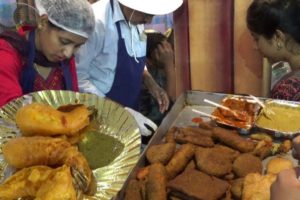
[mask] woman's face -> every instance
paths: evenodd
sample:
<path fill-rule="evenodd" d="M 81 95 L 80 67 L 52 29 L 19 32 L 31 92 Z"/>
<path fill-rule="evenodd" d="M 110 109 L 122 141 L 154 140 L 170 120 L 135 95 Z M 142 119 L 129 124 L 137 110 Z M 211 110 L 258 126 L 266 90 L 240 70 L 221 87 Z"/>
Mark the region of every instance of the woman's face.
<path fill-rule="evenodd" d="M 62 61 L 66 59 L 69 59 L 78 49 L 81 45 L 85 43 L 87 39 L 83 37 L 57 28 L 52 26 L 47 23 L 44 27 L 38 29 L 37 31 L 36 44 L 36 48 L 43 53 L 46 58 L 50 61 L 53 62 L 57 62 Z"/>
<path fill-rule="evenodd" d="M 257 46 L 257 48 L 263 56 L 267 58 L 272 62 L 284 61 L 284 58 L 281 49 L 279 49 L 277 44 L 276 43 L 273 38 L 269 39 L 265 38 L 264 36 L 253 33 L 252 34 Z M 282 43 L 281 45 L 283 45 Z"/>

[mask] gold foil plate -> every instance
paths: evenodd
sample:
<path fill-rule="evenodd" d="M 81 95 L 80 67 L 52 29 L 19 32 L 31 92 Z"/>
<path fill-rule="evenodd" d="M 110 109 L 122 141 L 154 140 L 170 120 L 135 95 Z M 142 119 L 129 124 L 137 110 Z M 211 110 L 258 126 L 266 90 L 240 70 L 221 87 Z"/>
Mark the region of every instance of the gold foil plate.
<path fill-rule="evenodd" d="M 292 138 L 300 134 L 300 104 L 296 102 L 285 101 L 281 100 L 266 100 L 264 109 L 270 109 L 275 114 L 268 114 L 268 116 L 264 115 L 264 110 L 262 109 L 257 118 L 255 122 L 255 127 L 269 133 L 276 137 Z"/>
<path fill-rule="evenodd" d="M 15 115 L 18 109 L 24 105 L 34 102 L 39 102 L 46 103 L 54 107 L 58 107 L 62 105 L 80 103 L 89 106 L 94 106 L 97 110 L 96 119 L 99 123 L 99 132 L 105 134 L 109 135 L 119 140 L 124 144 L 124 148 L 121 154 L 113 161 L 109 165 L 93 170 L 95 176 L 97 181 L 97 193 L 92 197 L 85 197 L 85 199 L 91 199 L 108 200 L 114 198 L 126 180 L 130 172 L 137 163 L 140 154 L 141 140 L 139 129 L 135 120 L 122 106 L 108 99 L 99 97 L 95 95 L 68 91 L 60 91 L 48 90 L 25 95 L 7 104 L 0 109 L 0 183 L 11 174 L 11 170 L 3 158 L 1 147 L 4 143 L 11 139 L 20 135 L 15 123 Z"/>

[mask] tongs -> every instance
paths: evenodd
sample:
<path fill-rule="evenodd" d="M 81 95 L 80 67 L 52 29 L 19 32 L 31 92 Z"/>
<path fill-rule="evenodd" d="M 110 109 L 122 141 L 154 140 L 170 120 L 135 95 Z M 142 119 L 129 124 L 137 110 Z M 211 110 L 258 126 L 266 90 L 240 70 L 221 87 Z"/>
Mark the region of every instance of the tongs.
<path fill-rule="evenodd" d="M 262 107 L 263 113 L 264 114 L 266 118 L 271 119 L 271 116 L 276 114 L 275 113 L 275 112 L 270 109 L 271 108 L 266 108 L 265 104 L 260 99 L 255 96 L 251 95 L 249 95 L 252 99 Z"/>

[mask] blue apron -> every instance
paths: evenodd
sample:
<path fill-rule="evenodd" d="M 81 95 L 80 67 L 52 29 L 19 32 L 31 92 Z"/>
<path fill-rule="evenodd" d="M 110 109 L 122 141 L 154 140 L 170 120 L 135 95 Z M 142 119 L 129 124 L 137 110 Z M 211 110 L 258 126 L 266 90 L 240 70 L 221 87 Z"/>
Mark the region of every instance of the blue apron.
<path fill-rule="evenodd" d="M 36 71 L 34 67 L 35 53 L 36 55 L 35 46 L 35 31 L 31 31 L 29 34 L 29 54 L 28 58 L 27 65 L 23 67 L 20 84 L 21 84 L 22 89 L 24 95 L 28 93 L 33 92 L 36 73 Z M 72 84 L 72 80 L 71 75 L 69 63 L 64 61 L 65 62 L 61 62 L 61 67 L 62 67 L 65 84 L 65 88 L 63 89 L 69 90 L 73 90 Z"/>
<path fill-rule="evenodd" d="M 140 92 L 142 84 L 142 77 L 145 64 L 145 56 L 137 58 L 139 62 L 137 63 L 134 58 L 129 55 L 126 50 L 125 42 L 121 35 L 121 31 L 119 22 L 116 23 L 119 38 L 118 43 L 118 47 L 117 62 L 113 84 L 110 90 L 106 95 L 109 98 L 123 105 L 124 106 L 132 108 L 136 110 L 138 109 L 138 105 Z M 112 7 L 113 10 L 113 4 Z M 112 5 L 112 0 L 111 3 Z"/>

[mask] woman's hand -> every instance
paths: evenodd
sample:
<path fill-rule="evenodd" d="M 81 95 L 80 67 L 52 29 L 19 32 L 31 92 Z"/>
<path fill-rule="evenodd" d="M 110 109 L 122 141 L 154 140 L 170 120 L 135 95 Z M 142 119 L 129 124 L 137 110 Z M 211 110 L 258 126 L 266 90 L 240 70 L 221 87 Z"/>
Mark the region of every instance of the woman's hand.
<path fill-rule="evenodd" d="M 297 168 L 285 170 L 281 171 L 277 176 L 277 178 L 273 184 L 271 186 L 271 200 L 300 200 L 300 182 L 298 178 L 300 173 L 300 169 L 298 166 Z"/>

